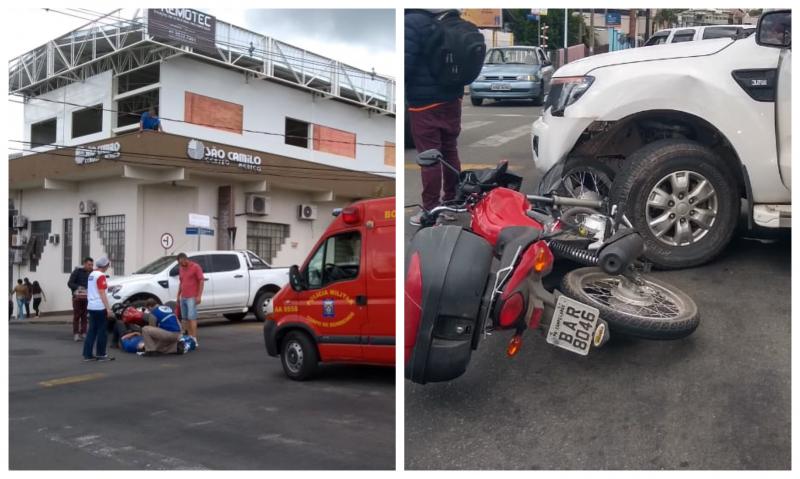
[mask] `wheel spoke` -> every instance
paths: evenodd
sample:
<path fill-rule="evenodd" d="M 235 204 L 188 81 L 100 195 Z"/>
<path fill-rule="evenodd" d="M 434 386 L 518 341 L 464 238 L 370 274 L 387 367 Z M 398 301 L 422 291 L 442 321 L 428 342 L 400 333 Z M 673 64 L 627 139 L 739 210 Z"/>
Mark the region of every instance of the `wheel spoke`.
<path fill-rule="evenodd" d="M 701 203 L 715 196 L 715 191 L 713 187 L 707 180 L 704 179 L 698 183 L 689 194 L 689 196 L 695 199 L 695 203 Z"/>
<path fill-rule="evenodd" d="M 674 239 L 677 244 L 680 245 L 690 242 L 692 239 L 692 230 L 688 222 L 677 222 L 675 225 L 675 234 Z"/>
<path fill-rule="evenodd" d="M 675 195 L 679 193 L 686 193 L 688 189 L 689 185 L 689 177 L 688 172 L 684 171 L 680 171 L 674 173 L 670 175 L 670 181 L 672 188 L 672 194 Z"/>
<path fill-rule="evenodd" d="M 669 208 L 669 201 L 672 200 L 672 196 L 658 186 L 651 191 L 650 196 L 647 203 L 649 207 L 650 206 L 658 208 L 663 210 Z"/>
<path fill-rule="evenodd" d="M 662 237 L 675 223 L 675 219 L 670 217 L 670 213 L 666 212 L 649 222 L 649 225 L 656 237 Z"/>
<path fill-rule="evenodd" d="M 707 209 L 695 208 L 693 211 L 696 213 L 691 217 L 691 221 L 696 224 L 701 228 L 708 230 L 711 226 L 717 214 L 712 209 Z"/>

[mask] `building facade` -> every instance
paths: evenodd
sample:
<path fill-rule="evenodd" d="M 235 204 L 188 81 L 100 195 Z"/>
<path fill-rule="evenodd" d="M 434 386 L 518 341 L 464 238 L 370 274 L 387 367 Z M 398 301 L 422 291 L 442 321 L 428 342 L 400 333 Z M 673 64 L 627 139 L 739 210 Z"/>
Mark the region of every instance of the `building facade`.
<path fill-rule="evenodd" d="M 49 299 L 44 310 L 63 311 L 71 308 L 66 282 L 70 271 L 86 256 L 108 255 L 112 262 L 111 275 L 128 275 L 162 255 L 199 249 L 251 249 L 271 264 L 286 266 L 301 262 L 332 218 L 331 212 L 357 199 L 394 195 L 395 149 L 394 82 L 390 79 L 359 70 L 216 20 L 217 56 L 153 34 L 147 25 L 152 15 L 145 10 L 120 25 L 130 30 L 124 41 L 117 31 L 118 48 L 104 54 L 96 39 L 107 23 L 88 26 L 66 37 L 84 39 L 80 51 L 92 50 L 92 56 L 73 58 L 63 52 L 77 50 L 62 37 L 10 63 L 10 92 L 24 97 L 25 136 L 9 163 L 10 278 L 27 277 L 40 281 Z M 246 62 L 222 54 L 238 48 L 229 41 L 233 31 L 251 45 L 264 45 L 259 51 L 250 50 Z M 139 115 L 152 108 L 160 118 L 163 131 L 139 131 Z M 208 217 L 207 235 L 187 234 L 190 214 Z M 44 57 L 41 70 L 31 69 Z M 130 54 L 142 62 L 126 59 Z"/>

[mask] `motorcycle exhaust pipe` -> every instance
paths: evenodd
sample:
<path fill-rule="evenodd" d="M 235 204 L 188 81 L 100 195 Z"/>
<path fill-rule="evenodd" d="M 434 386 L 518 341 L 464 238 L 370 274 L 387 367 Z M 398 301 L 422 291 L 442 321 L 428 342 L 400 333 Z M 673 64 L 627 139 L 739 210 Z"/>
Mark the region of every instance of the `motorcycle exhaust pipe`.
<path fill-rule="evenodd" d="M 621 237 L 605 246 L 600 252 L 598 256 L 598 264 L 604 272 L 613 275 L 618 275 L 624 272 L 633 261 L 643 254 L 644 250 L 644 242 L 642 238 L 638 233 L 629 230 Z"/>

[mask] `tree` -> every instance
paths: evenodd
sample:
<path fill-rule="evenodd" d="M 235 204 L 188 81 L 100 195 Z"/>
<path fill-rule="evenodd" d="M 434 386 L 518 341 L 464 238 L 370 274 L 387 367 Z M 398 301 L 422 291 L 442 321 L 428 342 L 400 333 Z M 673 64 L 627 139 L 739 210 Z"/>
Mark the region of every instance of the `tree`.
<path fill-rule="evenodd" d="M 660 27 L 665 27 L 669 28 L 674 26 L 678 23 L 678 18 L 677 14 L 683 10 L 677 9 L 658 9 L 656 13 L 653 18 L 654 23 Z"/>
<path fill-rule="evenodd" d="M 509 23 L 517 45 L 539 45 L 538 32 L 539 25 L 537 21 L 530 21 L 527 17 L 530 13 L 530 9 L 504 9 L 504 22 Z M 542 26 L 549 25 L 547 44 L 551 48 L 562 48 L 564 43 L 564 9 L 548 9 L 548 15 L 540 17 Z M 588 44 L 588 29 L 585 25 L 583 16 L 574 15 L 578 10 L 569 10 L 568 29 L 568 45 L 571 46 L 580 43 Z M 583 38 L 578 39 L 583 22 Z"/>

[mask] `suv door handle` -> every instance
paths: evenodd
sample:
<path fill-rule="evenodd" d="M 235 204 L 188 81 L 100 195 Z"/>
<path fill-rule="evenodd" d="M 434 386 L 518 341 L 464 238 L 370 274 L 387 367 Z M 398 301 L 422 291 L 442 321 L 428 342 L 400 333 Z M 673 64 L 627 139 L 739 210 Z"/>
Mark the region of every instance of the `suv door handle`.
<path fill-rule="evenodd" d="M 360 295 L 356 296 L 356 304 L 359 306 L 363 306 L 367 305 L 367 297 L 364 295 Z"/>
<path fill-rule="evenodd" d="M 238 275 L 234 275 L 234 278 L 243 278 L 243 275 L 241 274 L 236 274 Z"/>
<path fill-rule="evenodd" d="M 208 277 L 204 277 L 204 281 L 208 281 L 210 279 Z"/>

